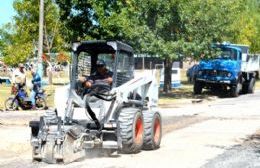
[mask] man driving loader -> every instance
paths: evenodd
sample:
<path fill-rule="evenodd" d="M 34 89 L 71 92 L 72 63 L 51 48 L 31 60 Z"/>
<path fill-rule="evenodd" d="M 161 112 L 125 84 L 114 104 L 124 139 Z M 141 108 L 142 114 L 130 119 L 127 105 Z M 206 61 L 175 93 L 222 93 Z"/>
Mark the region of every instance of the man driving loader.
<path fill-rule="evenodd" d="M 91 88 L 93 84 L 99 83 L 103 83 L 107 84 L 111 86 L 113 81 L 112 76 L 113 76 L 113 72 L 109 71 L 106 67 L 106 64 L 104 60 L 99 59 L 96 63 L 96 72 L 95 72 L 88 77 L 80 78 L 80 80 L 86 88 Z"/>

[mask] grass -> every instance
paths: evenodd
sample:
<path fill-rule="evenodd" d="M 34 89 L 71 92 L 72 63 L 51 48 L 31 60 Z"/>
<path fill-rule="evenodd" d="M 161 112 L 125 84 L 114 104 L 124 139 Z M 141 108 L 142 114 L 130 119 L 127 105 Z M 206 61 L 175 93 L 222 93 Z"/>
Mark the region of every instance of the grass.
<path fill-rule="evenodd" d="M 48 107 L 53 107 L 54 105 L 54 96 L 55 88 L 60 87 L 57 85 L 47 85 L 49 86 L 44 86 L 43 88 L 45 91 L 45 93 L 47 97 L 46 99 Z M 4 85 L 0 85 L 0 109 L 4 109 L 4 103 L 6 99 L 10 96 L 11 96 L 11 86 Z M 31 91 L 27 90 L 28 96 L 30 96 L 30 92 Z"/>
<path fill-rule="evenodd" d="M 180 104 L 186 104 L 191 102 L 191 100 L 196 99 L 210 99 L 210 97 L 215 96 L 211 94 L 213 93 L 204 92 L 200 95 L 193 95 L 193 84 L 191 84 L 187 82 L 188 80 L 186 76 L 186 72 L 185 70 L 181 70 L 181 84 L 182 84 L 181 88 L 173 89 L 168 93 L 164 93 L 161 89 L 159 96 L 159 105 L 162 106 L 177 106 Z M 255 89 L 260 89 L 260 80 L 258 79 L 255 84 Z"/>
<path fill-rule="evenodd" d="M 172 91 L 168 93 L 164 93 L 161 89 L 159 95 L 159 105 L 162 106 L 176 106 L 180 104 L 185 104 L 189 102 L 193 99 L 199 98 L 206 99 L 207 99 L 211 96 L 205 92 L 202 95 L 196 96 L 193 95 L 193 85 L 187 82 L 187 80 L 186 75 L 184 70 L 182 70 L 181 75 L 181 81 L 182 85 L 181 87 L 176 89 L 172 89 Z M 54 106 L 54 95 L 55 89 L 61 86 L 66 84 L 69 81 L 68 76 L 67 78 L 65 74 L 58 74 L 60 75 L 53 76 L 53 84 L 44 86 L 43 88 L 46 92 L 47 98 L 47 104 L 50 108 Z M 10 95 L 11 90 L 11 86 L 8 86 L 4 84 L 0 85 L 0 109 L 4 109 L 4 102 Z M 255 87 L 256 89 L 260 89 L 260 80 L 257 80 L 256 83 Z M 30 80 L 29 78 L 26 80 Z M 29 90 L 28 93 L 29 95 Z"/>

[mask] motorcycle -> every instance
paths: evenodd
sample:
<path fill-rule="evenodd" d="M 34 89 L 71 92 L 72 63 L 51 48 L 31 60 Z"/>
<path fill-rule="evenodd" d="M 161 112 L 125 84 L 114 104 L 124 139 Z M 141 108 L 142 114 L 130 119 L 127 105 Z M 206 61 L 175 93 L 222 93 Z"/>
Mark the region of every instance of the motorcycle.
<path fill-rule="evenodd" d="M 6 110 L 12 111 L 20 109 L 19 108 L 19 106 L 22 110 L 26 110 L 33 109 L 33 106 L 30 98 L 25 90 L 21 87 L 16 86 L 12 86 L 12 90 L 11 93 L 13 96 L 8 97 L 6 101 L 5 102 L 5 106 Z M 44 92 L 45 91 L 41 89 L 37 91 L 35 97 L 35 106 L 36 110 L 42 110 L 46 108 L 47 108 L 46 100 Z"/>

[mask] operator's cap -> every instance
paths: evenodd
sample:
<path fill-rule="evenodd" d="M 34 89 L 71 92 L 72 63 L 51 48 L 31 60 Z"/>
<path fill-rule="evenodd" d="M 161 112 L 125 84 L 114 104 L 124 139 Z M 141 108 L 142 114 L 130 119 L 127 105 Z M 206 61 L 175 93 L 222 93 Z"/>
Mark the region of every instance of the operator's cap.
<path fill-rule="evenodd" d="M 24 68 L 24 65 L 21 63 L 19 63 L 18 66 L 20 68 Z"/>
<path fill-rule="evenodd" d="M 98 60 L 97 60 L 96 64 L 98 67 L 102 67 L 107 65 L 106 64 L 104 60 L 100 59 Z"/>

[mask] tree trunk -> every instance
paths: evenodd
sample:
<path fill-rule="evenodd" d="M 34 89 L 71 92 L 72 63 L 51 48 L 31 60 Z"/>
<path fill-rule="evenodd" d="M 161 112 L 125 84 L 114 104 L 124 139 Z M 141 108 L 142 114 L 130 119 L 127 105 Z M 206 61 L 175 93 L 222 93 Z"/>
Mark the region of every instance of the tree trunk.
<path fill-rule="evenodd" d="M 171 82 L 172 66 L 172 60 L 170 58 L 166 58 L 164 64 L 164 86 L 163 90 L 166 94 L 167 93 L 170 91 L 171 91 Z"/>

